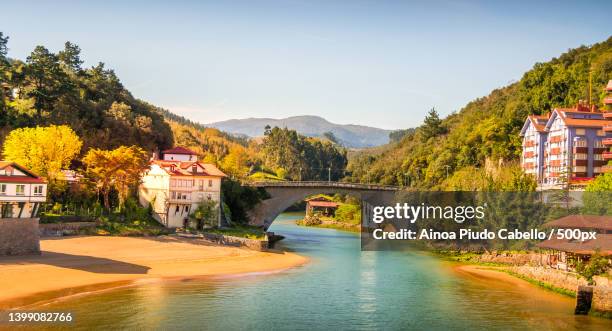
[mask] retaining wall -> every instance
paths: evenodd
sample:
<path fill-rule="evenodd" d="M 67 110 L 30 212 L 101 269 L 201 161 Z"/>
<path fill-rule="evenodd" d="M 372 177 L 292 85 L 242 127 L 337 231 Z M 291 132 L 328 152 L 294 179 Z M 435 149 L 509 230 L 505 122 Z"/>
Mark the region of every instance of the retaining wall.
<path fill-rule="evenodd" d="M 269 246 L 267 240 L 260 240 L 244 238 L 240 237 L 230 236 L 219 234 L 207 233 L 203 233 L 203 238 L 216 243 L 229 246 L 244 247 L 254 250 L 261 251 L 266 251 Z"/>
<path fill-rule="evenodd" d="M 595 284 L 593 294 L 593 299 L 592 303 L 591 308 L 594 311 L 606 313 L 612 313 L 612 280 L 606 277 L 598 276 L 593 277 Z"/>
<path fill-rule="evenodd" d="M 96 222 L 68 222 L 66 223 L 55 223 L 39 224 L 39 230 L 40 236 L 47 237 L 57 237 L 69 235 L 86 234 L 92 234 L 96 227 Z"/>
<path fill-rule="evenodd" d="M 37 218 L 8 218 L 4 219 L 0 219 L 0 256 L 15 255 L 25 255 L 40 254 L 40 238 L 38 226 L 39 226 Z"/>

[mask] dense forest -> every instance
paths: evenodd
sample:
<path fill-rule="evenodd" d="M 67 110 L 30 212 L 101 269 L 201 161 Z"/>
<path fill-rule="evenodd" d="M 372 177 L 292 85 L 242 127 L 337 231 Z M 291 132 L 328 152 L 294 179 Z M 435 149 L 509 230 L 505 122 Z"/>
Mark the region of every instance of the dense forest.
<path fill-rule="evenodd" d="M 209 128 L 134 97 L 122 84 L 113 70 L 100 63 L 90 68 L 84 68 L 79 46 L 67 41 L 63 49 L 55 54 L 42 46 L 37 46 L 24 61 L 7 57 L 9 37 L 0 32 L 0 145 L 11 129 L 55 125 L 68 125 L 83 142 L 79 155 L 83 156 L 92 148 L 110 150 L 122 146 L 136 145 L 149 152 L 159 151 L 177 145 L 188 147 L 197 152 L 205 162 L 215 163 L 234 179 L 244 179 L 254 174 L 256 179 L 299 179 L 295 169 L 303 167 L 303 180 L 327 178 L 329 167 L 333 168 L 333 179 L 343 177 L 347 161 L 344 149 L 326 137 L 321 139 L 304 137 L 291 130 L 274 129 L 272 134 L 259 141 L 229 134 L 214 128 Z M 280 152 L 274 145 L 280 144 L 288 148 Z M 75 158 L 76 167 L 80 166 L 80 158 Z"/>
<path fill-rule="evenodd" d="M 431 110 L 422 125 L 414 131 L 406 134 L 398 141 L 384 147 L 352 154 L 348 166 L 348 181 L 374 182 L 423 188 L 462 190 L 480 189 L 495 184 L 496 177 L 515 179 L 519 174 L 518 161 L 521 151 L 520 130 L 528 114 L 545 114 L 555 107 L 573 107 L 580 100 L 587 100 L 589 96 L 589 75 L 592 81 L 591 103 L 601 107 L 605 92 L 603 88 L 612 77 L 612 37 L 603 42 L 570 50 L 546 63 L 538 63 L 517 82 L 493 91 L 487 96 L 472 101 L 459 111 L 441 119 L 435 109 Z"/>
<path fill-rule="evenodd" d="M 90 68 L 83 68 L 80 47 L 67 41 L 64 48 L 56 54 L 41 46 L 37 46 L 24 61 L 7 58 L 8 37 L 0 33 L 0 136 L 4 137 L 12 128 L 52 125 L 69 125 L 83 140 L 83 150 L 93 147 L 102 148 L 113 148 L 123 145 L 138 145 L 150 151 L 171 146 L 173 142 L 170 127 L 155 107 L 133 97 L 129 91 L 124 88 L 114 71 L 105 67 L 104 63 L 100 63 Z"/>

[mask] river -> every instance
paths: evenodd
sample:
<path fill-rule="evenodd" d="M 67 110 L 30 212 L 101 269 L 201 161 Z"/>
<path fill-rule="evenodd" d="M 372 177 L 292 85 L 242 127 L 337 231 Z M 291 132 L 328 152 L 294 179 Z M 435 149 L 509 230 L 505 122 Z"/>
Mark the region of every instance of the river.
<path fill-rule="evenodd" d="M 40 309 L 73 311 L 77 329 L 152 329 L 175 330 L 198 329 L 231 330 L 277 329 L 288 330 L 357 330 L 390 329 L 445 330 L 501 329 L 506 330 L 612 329 L 612 321 L 592 317 L 572 315 L 574 300 L 528 285 L 527 289 L 499 282 L 467 276 L 457 272 L 447 263 L 425 254 L 410 252 L 361 252 L 359 238 L 356 234 L 328 229 L 298 227 L 293 222 L 304 214 L 286 214 L 279 216 L 270 230 L 287 237 L 278 246 L 312 258 L 307 265 L 279 273 L 263 275 L 252 275 L 212 280 L 191 280 L 155 282 L 111 290 L 91 295 L 78 296 L 46 305 Z"/>

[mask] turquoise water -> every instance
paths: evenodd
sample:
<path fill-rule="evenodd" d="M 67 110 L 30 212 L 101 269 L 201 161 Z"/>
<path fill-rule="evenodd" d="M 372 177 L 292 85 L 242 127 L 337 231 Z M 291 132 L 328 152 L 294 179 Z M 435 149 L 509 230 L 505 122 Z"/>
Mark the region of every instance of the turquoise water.
<path fill-rule="evenodd" d="M 485 279 L 480 279 L 457 273 L 447 264 L 427 255 L 408 252 L 361 252 L 359 238 L 355 234 L 328 229 L 297 227 L 292 220 L 300 218 L 300 214 L 283 214 L 274 223 L 271 230 L 287 237 L 278 246 L 312 258 L 309 264 L 280 273 L 265 275 L 255 275 L 214 280 L 192 280 L 159 282 L 117 289 L 93 295 L 81 296 L 47 305 L 43 308 L 74 311 L 77 329 L 152 329 L 175 330 L 201 329 L 220 330 L 358 330 L 389 329 L 446 330 L 501 329 L 505 330 L 612 329 L 612 321 L 589 317 L 572 315 L 573 300 L 533 287 L 522 288 Z"/>

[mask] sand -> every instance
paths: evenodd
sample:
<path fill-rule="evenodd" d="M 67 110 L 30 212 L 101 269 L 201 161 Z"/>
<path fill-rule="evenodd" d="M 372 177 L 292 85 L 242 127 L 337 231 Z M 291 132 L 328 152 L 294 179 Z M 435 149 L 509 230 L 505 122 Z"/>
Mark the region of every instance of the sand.
<path fill-rule="evenodd" d="M 189 239 L 167 236 L 147 238 L 89 236 L 85 237 L 69 237 L 41 240 L 42 256 L 0 257 L 0 308 L 18 307 L 72 294 L 131 284 L 140 281 L 152 281 L 167 278 L 206 277 L 223 276 L 252 273 L 265 273 L 282 271 L 306 263 L 307 258 L 289 252 L 258 252 L 245 249 L 215 245 L 202 240 Z"/>

